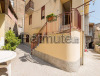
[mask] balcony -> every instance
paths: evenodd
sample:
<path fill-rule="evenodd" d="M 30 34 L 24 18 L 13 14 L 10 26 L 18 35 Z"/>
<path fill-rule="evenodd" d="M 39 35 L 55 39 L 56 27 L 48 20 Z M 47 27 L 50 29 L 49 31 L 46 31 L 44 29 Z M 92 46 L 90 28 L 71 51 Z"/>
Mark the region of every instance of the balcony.
<path fill-rule="evenodd" d="M 34 9 L 34 2 L 33 1 L 29 1 L 25 7 L 25 13 L 28 14 L 32 14 L 32 13 Z"/>

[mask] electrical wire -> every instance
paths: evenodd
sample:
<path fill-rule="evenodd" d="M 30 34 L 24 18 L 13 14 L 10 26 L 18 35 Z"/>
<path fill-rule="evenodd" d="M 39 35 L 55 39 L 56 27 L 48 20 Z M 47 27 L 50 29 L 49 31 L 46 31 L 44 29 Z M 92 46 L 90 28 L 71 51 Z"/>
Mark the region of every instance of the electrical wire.
<path fill-rule="evenodd" d="M 42 7 L 46 5 L 50 2 L 50 0 L 46 3 L 42 6 Z M 38 8 L 40 9 L 33 11 L 36 12 L 37 12 L 41 10 L 41 8 Z"/>
<path fill-rule="evenodd" d="M 94 16 L 90 15 L 90 17 L 92 17 L 99 21 L 100 21 L 100 19 Z"/>

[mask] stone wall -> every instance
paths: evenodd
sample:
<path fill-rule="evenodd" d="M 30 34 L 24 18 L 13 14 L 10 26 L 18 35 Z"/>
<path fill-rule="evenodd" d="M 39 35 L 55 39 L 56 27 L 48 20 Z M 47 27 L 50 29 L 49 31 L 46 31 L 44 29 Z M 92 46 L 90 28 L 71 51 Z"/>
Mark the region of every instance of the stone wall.
<path fill-rule="evenodd" d="M 78 71 L 78 69 L 80 66 L 80 59 L 74 62 L 65 61 L 60 59 L 46 54 L 38 51 L 33 50 L 32 54 L 35 56 L 36 56 L 46 61 L 47 62 L 48 62 L 58 68 L 69 72 L 73 72 Z"/>
<path fill-rule="evenodd" d="M 100 22 L 99 24 L 95 24 L 94 29 L 94 44 L 98 44 L 96 43 L 100 42 L 99 37 L 98 37 L 100 34 Z"/>

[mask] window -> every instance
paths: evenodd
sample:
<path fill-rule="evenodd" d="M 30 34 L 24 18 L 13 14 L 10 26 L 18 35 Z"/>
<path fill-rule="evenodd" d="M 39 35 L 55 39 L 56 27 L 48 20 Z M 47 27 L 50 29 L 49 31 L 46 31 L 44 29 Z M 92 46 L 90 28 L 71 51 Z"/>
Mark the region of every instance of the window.
<path fill-rule="evenodd" d="M 33 24 L 32 23 L 32 15 L 30 15 L 29 18 L 29 25 Z"/>
<path fill-rule="evenodd" d="M 45 7 L 44 5 L 41 9 L 41 19 L 44 19 L 45 17 Z"/>

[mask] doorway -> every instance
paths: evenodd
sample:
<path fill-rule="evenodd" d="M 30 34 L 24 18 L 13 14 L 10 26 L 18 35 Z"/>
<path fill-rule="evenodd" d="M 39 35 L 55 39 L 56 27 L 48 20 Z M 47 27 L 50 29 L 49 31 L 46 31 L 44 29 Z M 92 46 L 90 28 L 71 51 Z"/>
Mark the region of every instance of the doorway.
<path fill-rule="evenodd" d="M 29 43 L 29 35 L 27 33 L 26 38 L 26 42 Z"/>
<path fill-rule="evenodd" d="M 62 25 L 66 25 L 70 24 L 70 12 L 72 5 L 72 4 L 71 0 L 69 1 L 67 1 L 67 2 L 63 4 L 63 15 L 62 19 L 63 17 L 62 22 L 63 20 Z"/>

